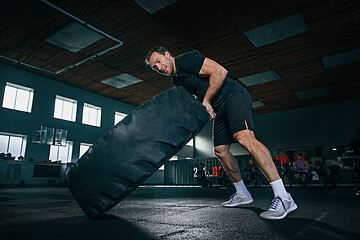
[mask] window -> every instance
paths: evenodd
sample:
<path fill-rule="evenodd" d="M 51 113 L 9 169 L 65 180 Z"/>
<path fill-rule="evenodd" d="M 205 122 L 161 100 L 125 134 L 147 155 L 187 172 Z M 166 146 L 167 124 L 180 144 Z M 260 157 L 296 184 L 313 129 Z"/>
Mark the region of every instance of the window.
<path fill-rule="evenodd" d="M 80 143 L 80 147 L 79 160 L 85 152 L 92 146 L 92 144 L 82 143 Z"/>
<path fill-rule="evenodd" d="M 3 101 L 2 107 L 20 111 L 29 112 L 30 114 L 32 107 L 33 97 L 34 91 L 33 89 L 22 86 L 7 82 L 5 88 L 4 96 Z"/>
<path fill-rule="evenodd" d="M 25 152 L 27 136 L 21 135 L 10 134 L 4 133 L 0 133 L 0 152 L 9 153 L 10 153 L 17 158 L 17 157 L 26 155 L 25 154 Z"/>
<path fill-rule="evenodd" d="M 192 139 L 185 145 L 193 147 L 194 140 Z"/>
<path fill-rule="evenodd" d="M 175 161 L 179 159 L 178 156 L 173 156 L 173 157 L 168 160 L 170 161 Z"/>
<path fill-rule="evenodd" d="M 124 118 L 128 115 L 127 114 L 119 112 L 115 112 L 114 125 L 115 125 L 119 122 Z"/>
<path fill-rule="evenodd" d="M 61 163 L 67 163 L 71 162 L 72 152 L 73 147 L 73 143 L 69 141 L 67 141 L 66 146 L 61 146 L 51 145 L 50 147 L 50 151 L 49 160 L 56 161 L 61 161 Z"/>
<path fill-rule="evenodd" d="M 83 114 L 83 116 L 82 123 L 85 124 L 100 127 L 101 119 L 101 108 L 96 106 L 91 105 L 86 103 L 84 103 Z"/>
<path fill-rule="evenodd" d="M 55 101 L 54 118 L 56 118 L 70 121 L 75 122 L 76 120 L 77 101 L 72 99 L 67 98 L 60 96 L 57 95 Z"/>
<path fill-rule="evenodd" d="M 173 157 L 168 160 L 170 161 L 176 161 L 180 158 L 177 156 L 173 156 Z M 165 169 L 163 164 L 159 169 L 160 170 L 164 170 Z"/>

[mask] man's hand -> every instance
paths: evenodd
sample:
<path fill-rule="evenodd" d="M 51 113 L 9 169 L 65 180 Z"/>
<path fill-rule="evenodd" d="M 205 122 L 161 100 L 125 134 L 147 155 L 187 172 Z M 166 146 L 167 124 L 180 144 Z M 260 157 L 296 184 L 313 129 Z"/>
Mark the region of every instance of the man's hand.
<path fill-rule="evenodd" d="M 205 107 L 210 116 L 209 119 L 209 121 L 213 121 L 215 117 L 215 114 L 213 109 L 210 103 L 205 101 L 203 101 L 202 105 Z"/>

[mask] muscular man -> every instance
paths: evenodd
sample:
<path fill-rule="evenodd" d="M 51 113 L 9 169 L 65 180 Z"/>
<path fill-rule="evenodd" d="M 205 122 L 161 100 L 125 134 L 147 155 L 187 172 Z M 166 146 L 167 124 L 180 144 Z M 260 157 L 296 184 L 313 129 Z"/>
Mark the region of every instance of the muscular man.
<path fill-rule="evenodd" d="M 274 164 L 269 150 L 255 138 L 252 114 L 252 100 L 250 95 L 244 87 L 227 76 L 227 71 L 223 66 L 195 51 L 185 53 L 175 57 L 166 49 L 162 47 L 157 47 L 149 52 L 145 60 L 146 64 L 159 73 L 166 76 L 172 77 L 172 81 L 175 85 L 183 87 L 200 100 L 210 115 L 210 118 L 213 122 L 213 134 L 214 152 L 220 161 L 236 188 L 236 192 L 230 197 L 229 201 L 222 203 L 223 207 L 235 207 L 253 202 L 252 196 L 248 191 L 241 177 L 238 164 L 229 150 L 232 143 L 238 142 L 248 150 L 255 160 L 263 172 L 269 180 L 275 196 L 269 209 L 259 215 L 265 219 L 282 219 L 286 217 L 288 213 L 295 210 L 297 206 L 291 196 L 287 192 Z"/>

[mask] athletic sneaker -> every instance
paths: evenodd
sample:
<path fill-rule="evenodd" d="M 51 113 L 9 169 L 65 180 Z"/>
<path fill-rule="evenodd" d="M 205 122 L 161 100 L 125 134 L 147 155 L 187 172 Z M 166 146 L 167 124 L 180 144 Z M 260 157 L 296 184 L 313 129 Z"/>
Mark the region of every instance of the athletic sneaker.
<path fill-rule="evenodd" d="M 242 205 L 249 204 L 253 202 L 253 199 L 250 193 L 249 194 L 245 196 L 239 195 L 236 193 L 234 193 L 229 199 L 228 201 L 222 203 L 222 206 L 225 207 L 236 207 L 240 205 Z"/>
<path fill-rule="evenodd" d="M 276 196 L 272 201 L 270 208 L 266 211 L 260 214 L 260 217 L 264 219 L 272 220 L 276 220 L 285 218 L 289 213 L 297 209 L 297 206 L 292 198 L 290 194 L 289 193 L 289 198 L 283 198 L 279 196 Z"/>

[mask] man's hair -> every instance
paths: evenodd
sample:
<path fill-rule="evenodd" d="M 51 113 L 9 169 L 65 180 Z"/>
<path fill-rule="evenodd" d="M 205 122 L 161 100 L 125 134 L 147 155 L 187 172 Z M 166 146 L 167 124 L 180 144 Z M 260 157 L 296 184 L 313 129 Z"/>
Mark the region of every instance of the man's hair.
<path fill-rule="evenodd" d="M 165 52 L 168 51 L 169 53 L 168 49 L 165 48 L 160 46 L 161 47 L 156 46 L 156 47 L 149 51 L 146 57 L 145 58 L 145 63 L 146 65 L 151 67 L 150 64 L 149 60 L 151 55 L 153 54 L 151 53 L 158 52 L 160 54 L 165 55 Z M 170 55 L 172 56 L 171 53 Z"/>

